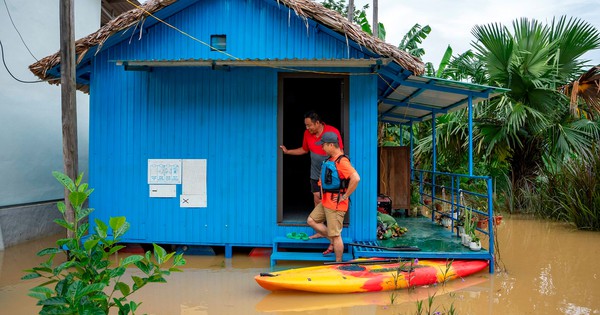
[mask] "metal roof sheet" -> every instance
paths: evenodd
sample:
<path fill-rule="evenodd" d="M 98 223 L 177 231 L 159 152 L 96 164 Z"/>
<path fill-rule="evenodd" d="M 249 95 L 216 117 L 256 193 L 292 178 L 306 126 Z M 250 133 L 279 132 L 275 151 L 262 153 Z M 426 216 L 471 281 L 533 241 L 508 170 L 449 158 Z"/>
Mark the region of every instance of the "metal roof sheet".
<path fill-rule="evenodd" d="M 470 98 L 473 105 L 509 91 L 508 89 L 424 76 L 416 76 L 399 68 L 393 69 L 394 63 L 389 66 L 379 69 L 380 77 L 379 84 L 378 112 L 380 121 L 396 124 L 405 124 L 432 119 L 433 115 L 438 116 L 461 109 L 468 106 Z"/>
<path fill-rule="evenodd" d="M 243 67 L 337 67 L 369 67 L 379 65 L 386 65 L 393 60 L 390 58 L 371 58 L 367 59 L 363 58 L 337 59 L 315 59 L 283 58 L 281 59 L 275 58 L 273 59 L 188 59 L 166 60 L 119 60 L 115 61 L 117 65 L 128 67 L 209 67 L 220 66 Z"/>

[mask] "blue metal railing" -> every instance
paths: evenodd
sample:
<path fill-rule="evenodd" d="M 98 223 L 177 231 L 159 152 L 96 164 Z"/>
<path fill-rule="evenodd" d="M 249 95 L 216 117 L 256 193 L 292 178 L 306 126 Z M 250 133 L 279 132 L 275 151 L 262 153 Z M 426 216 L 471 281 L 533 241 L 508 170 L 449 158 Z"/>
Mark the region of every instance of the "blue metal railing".
<path fill-rule="evenodd" d="M 458 174 L 412 169 L 411 180 L 413 184 L 418 184 L 421 204 L 426 205 L 425 200 L 430 200 L 431 214 L 432 221 L 436 219 L 436 214 L 443 216 L 449 217 L 452 223 L 452 228 L 458 234 L 458 221 L 464 211 L 471 211 L 479 217 L 482 221 L 487 223 L 487 227 L 481 227 L 476 226 L 476 230 L 481 233 L 488 236 L 488 249 L 490 256 L 491 271 L 493 268 L 494 241 L 493 218 L 493 195 L 492 178 L 488 176 L 477 176 L 462 174 Z M 441 209 L 436 209 L 437 204 L 441 205 Z"/>

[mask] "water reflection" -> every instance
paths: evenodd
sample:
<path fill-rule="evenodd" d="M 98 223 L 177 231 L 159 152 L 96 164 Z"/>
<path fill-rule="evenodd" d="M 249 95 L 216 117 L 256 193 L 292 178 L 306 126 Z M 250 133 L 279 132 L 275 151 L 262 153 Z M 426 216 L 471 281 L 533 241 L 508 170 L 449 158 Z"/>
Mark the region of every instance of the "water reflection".
<path fill-rule="evenodd" d="M 233 259 L 225 259 L 221 256 L 187 256 L 188 263 L 183 273 L 176 273 L 169 277 L 166 284 L 149 285 L 136 294 L 132 299 L 143 302 L 138 313 L 178 315 L 223 314 L 378 314 L 415 314 L 417 300 L 425 300 L 435 293 L 434 306 L 439 312 L 454 307 L 458 314 L 600 314 L 600 280 L 596 265 L 600 258 L 600 233 L 575 231 L 570 225 L 506 216 L 497 230 L 499 253 L 497 266 L 506 268 L 493 275 L 483 272 L 465 279 L 450 282 L 444 286 L 436 286 L 398 291 L 391 306 L 391 292 L 333 295 L 288 292 L 284 293 L 271 293 L 260 288 L 254 281 L 253 276 L 269 269 L 269 257 L 249 257 L 244 254 L 236 254 Z M 0 303 L 4 314 L 35 314 L 40 309 L 35 306 L 36 300 L 27 296 L 28 289 L 42 281 L 21 281 L 22 269 L 32 267 L 43 260 L 34 254 L 41 249 L 52 246 L 57 236 L 13 247 L 0 252 Z M 278 268 L 296 267 L 301 265 L 292 263 L 283 263 Z M 128 270 L 128 276 L 136 271 Z"/>

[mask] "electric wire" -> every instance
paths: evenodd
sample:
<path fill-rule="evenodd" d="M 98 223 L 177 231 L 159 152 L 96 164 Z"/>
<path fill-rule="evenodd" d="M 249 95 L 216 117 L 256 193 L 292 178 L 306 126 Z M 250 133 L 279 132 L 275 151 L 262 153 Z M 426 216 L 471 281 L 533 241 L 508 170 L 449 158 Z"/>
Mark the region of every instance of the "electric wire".
<path fill-rule="evenodd" d="M 3 0 L 4 4 L 6 8 L 7 13 L 11 22 L 13 26 L 20 38 L 23 44 L 33 58 L 37 61 L 39 61 L 33 54 L 25 42 L 21 34 L 16 26 L 12 17 L 9 10 L 6 0 Z"/>
<path fill-rule="evenodd" d="M 22 83 L 35 83 L 46 82 L 46 80 L 28 81 L 21 80 L 14 76 L 9 69 L 6 63 L 2 42 L 0 39 L 0 49 L 2 60 L 2 62 L 5 68 L 11 77 L 15 80 Z"/>

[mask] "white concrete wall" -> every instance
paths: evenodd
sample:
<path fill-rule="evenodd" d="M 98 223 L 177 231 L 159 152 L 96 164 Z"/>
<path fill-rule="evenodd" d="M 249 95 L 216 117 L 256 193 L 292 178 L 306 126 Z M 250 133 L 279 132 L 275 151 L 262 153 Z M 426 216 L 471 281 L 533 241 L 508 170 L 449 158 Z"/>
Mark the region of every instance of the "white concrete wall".
<path fill-rule="evenodd" d="M 27 84 L 18 82 L 11 77 L 4 66 L 0 65 L 0 207 L 59 199 L 63 197 L 63 189 L 51 175 L 52 170 L 63 171 L 62 152 L 61 109 L 60 86 L 39 83 Z M 20 80 L 36 82 L 36 78 L 27 67 L 39 59 L 59 51 L 59 0 L 5 0 L 11 17 L 33 56 L 28 51 L 11 22 L 5 4 L 0 2 L 0 39 L 4 48 L 4 59 L 11 73 Z M 97 30 L 100 26 L 101 0 L 78 0 L 74 2 L 75 14 L 75 39 L 81 38 Z M 88 147 L 88 114 L 89 96 L 77 91 L 79 154 L 79 170 L 87 173 Z"/>
<path fill-rule="evenodd" d="M 43 82 L 39 83 L 22 83 L 12 78 L 0 59 L 0 250 L 19 243 L 62 231 L 52 220 L 60 215 L 54 202 L 45 202 L 50 200 L 63 199 L 63 187 L 50 175 L 53 170 L 63 171 L 61 104 L 60 87 Z M 4 0 L 0 5 L 0 39 L 3 47 L 4 61 L 12 75 L 23 81 L 38 81 L 27 67 L 42 58 L 58 51 L 60 46 L 59 0 Z M 101 0 L 75 0 L 74 4 L 75 16 L 75 39 L 81 38 L 97 30 L 100 26 Z M 88 172 L 88 144 L 89 96 L 77 91 L 79 158 L 79 172 Z"/>

